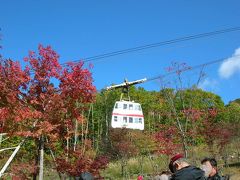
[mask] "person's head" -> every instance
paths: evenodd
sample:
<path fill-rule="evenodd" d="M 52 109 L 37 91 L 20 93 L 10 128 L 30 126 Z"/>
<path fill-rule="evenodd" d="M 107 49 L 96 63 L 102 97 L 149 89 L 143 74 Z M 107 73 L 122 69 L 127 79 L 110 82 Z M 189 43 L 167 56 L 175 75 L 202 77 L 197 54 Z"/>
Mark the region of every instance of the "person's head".
<path fill-rule="evenodd" d="M 202 167 L 200 167 L 204 170 L 205 174 L 206 177 L 210 177 L 214 176 L 217 172 L 217 162 L 215 158 L 205 158 L 201 161 Z"/>
<path fill-rule="evenodd" d="M 187 166 L 189 166 L 189 164 L 187 160 L 186 160 L 182 154 L 176 154 L 176 155 L 172 157 L 170 162 L 169 164 L 169 168 L 172 173 L 174 173 L 179 170 Z"/>
<path fill-rule="evenodd" d="M 167 171 L 162 171 L 158 178 L 158 179 L 155 180 L 169 180 L 171 176 L 171 172 Z"/>
<path fill-rule="evenodd" d="M 159 180 L 169 180 L 170 178 L 170 176 L 166 174 L 161 174 L 158 179 Z"/>
<path fill-rule="evenodd" d="M 92 174 L 88 172 L 83 172 L 82 174 L 81 172 L 80 179 L 81 180 L 94 180 L 94 178 Z"/>
<path fill-rule="evenodd" d="M 161 172 L 160 175 L 165 174 L 169 176 L 173 175 L 172 174 L 169 170 L 165 170 Z"/>

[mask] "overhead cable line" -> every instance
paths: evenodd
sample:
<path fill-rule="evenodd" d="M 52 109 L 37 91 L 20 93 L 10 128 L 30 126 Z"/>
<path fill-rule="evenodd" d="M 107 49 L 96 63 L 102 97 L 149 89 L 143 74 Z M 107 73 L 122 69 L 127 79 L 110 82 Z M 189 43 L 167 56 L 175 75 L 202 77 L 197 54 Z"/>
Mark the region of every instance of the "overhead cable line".
<path fill-rule="evenodd" d="M 161 79 L 170 75 L 172 75 L 177 73 L 186 72 L 184 71 L 189 71 L 200 68 L 200 67 L 204 67 L 214 64 L 222 62 L 227 59 L 231 58 L 235 58 L 240 57 L 240 55 L 236 55 L 231 57 L 222 58 L 215 60 L 211 61 L 201 64 L 193 66 L 189 68 L 177 69 L 179 70 L 172 71 L 168 73 L 154 77 L 150 78 L 147 78 L 146 82 L 147 81 L 152 81 L 157 79 Z"/>
<path fill-rule="evenodd" d="M 127 87 L 134 84 L 139 84 L 155 80 L 160 79 L 162 79 L 168 76 L 181 73 L 184 72 L 193 70 L 199 68 L 203 68 L 210 65 L 222 62 L 225 60 L 232 58 L 240 58 L 240 55 L 235 55 L 231 57 L 222 58 L 215 60 L 211 61 L 201 64 L 190 67 L 179 69 L 175 70 L 165 74 L 150 78 L 145 78 L 130 82 L 129 82 L 126 80 L 124 80 L 124 82 L 120 84 L 109 86 L 105 88 L 107 90 L 114 89 L 118 88 Z"/>
<path fill-rule="evenodd" d="M 131 48 L 123 49 L 124 50 L 115 51 L 108 53 L 103 54 L 89 57 L 85 58 L 82 59 L 83 62 L 90 62 L 110 57 L 120 55 L 134 52 L 152 48 L 163 46 L 176 43 L 193 40 L 194 39 L 198 39 L 206 37 L 215 36 L 221 34 L 229 33 L 231 32 L 240 31 L 240 27 L 233 27 L 231 28 L 230 28 L 219 30 L 203 33 L 187 36 L 182 37 L 165 41 L 139 46 Z M 76 61 L 71 61 L 74 62 L 78 62 L 82 60 L 74 60 Z M 63 63 L 60 65 L 64 65 L 68 63 Z"/>
<path fill-rule="evenodd" d="M 135 48 L 130 48 L 103 54 L 89 57 L 81 59 L 81 60 L 70 61 L 60 64 L 64 66 L 71 62 L 76 63 L 81 61 L 86 62 L 90 62 L 95 61 L 101 59 L 108 58 L 114 56 L 120 55 L 143 50 L 167 45 L 181 42 L 188 41 L 201 38 L 213 36 L 221 34 L 229 33 L 231 32 L 240 31 L 240 27 L 238 26 L 236 27 L 228 28 L 220 30 L 213 31 L 194 35 L 186 36 L 178 38 L 160 42 L 158 43 L 154 43 L 146 45 L 134 47 Z M 33 74 L 33 71 L 31 71 L 31 74 Z"/>

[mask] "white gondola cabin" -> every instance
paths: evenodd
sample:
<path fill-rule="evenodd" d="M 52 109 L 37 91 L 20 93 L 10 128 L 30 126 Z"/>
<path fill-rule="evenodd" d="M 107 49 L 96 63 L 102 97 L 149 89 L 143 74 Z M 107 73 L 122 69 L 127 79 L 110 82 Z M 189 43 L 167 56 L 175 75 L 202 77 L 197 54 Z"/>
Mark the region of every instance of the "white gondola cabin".
<path fill-rule="evenodd" d="M 135 129 L 144 130 L 144 118 L 141 106 L 139 103 L 137 103 L 130 101 L 126 101 L 122 100 L 120 101 L 116 101 L 112 114 L 111 125 L 114 128 L 122 128 Z"/>

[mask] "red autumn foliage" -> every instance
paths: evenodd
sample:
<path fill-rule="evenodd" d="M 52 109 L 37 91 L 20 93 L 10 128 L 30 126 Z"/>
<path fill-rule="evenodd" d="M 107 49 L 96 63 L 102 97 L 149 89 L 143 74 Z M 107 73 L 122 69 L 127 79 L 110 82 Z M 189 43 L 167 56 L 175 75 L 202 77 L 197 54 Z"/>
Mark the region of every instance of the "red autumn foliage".
<path fill-rule="evenodd" d="M 229 143 L 233 134 L 231 130 L 231 127 L 223 122 L 218 122 L 217 118 L 218 112 L 218 110 L 213 108 L 214 109 L 209 109 L 205 114 L 202 124 L 202 126 L 199 126 L 199 133 L 204 137 L 205 141 L 210 148 L 210 151 L 213 151 L 213 146 L 215 142 L 220 148 L 221 149 L 225 147 L 225 145 Z"/>
<path fill-rule="evenodd" d="M 23 163 L 22 161 L 22 163 L 18 163 L 14 164 L 11 168 L 12 174 L 11 172 L 12 176 L 12 179 L 15 180 L 25 180 L 32 179 L 30 175 L 31 175 L 37 172 L 37 168 L 34 166 L 34 162 Z"/>
<path fill-rule="evenodd" d="M 51 132 L 54 130 L 58 131 L 59 125 L 64 125 L 64 114 L 69 113 L 71 117 L 79 119 L 82 109 L 74 106 L 76 102 L 84 104 L 91 102 L 94 100 L 96 90 L 92 83 L 92 79 L 91 74 L 88 69 L 84 69 L 83 62 L 73 64 L 63 68 L 58 62 L 59 56 L 56 52 L 52 50 L 50 46 L 44 47 L 40 44 L 38 48 L 39 52 L 38 54 L 32 51 L 29 52 L 29 56 L 25 58 L 25 61 L 30 63 L 22 71 L 20 64 L 11 60 L 7 60 L 1 61 L 0 68 L 0 98 L 1 102 L 0 111 L 1 117 L 0 119 L 2 128 L 4 132 L 11 132 L 11 125 L 17 122 L 19 127 L 16 132 L 19 136 L 19 131 L 28 132 L 32 127 L 36 119 L 38 119 L 36 125 L 34 133 L 39 134 Z M 53 82 L 59 80 L 59 86 L 55 87 L 54 86 Z"/>
<path fill-rule="evenodd" d="M 186 109 L 182 110 L 183 113 L 185 117 L 194 122 L 200 120 L 202 116 L 203 114 L 204 116 L 204 112 L 198 109 L 189 108 L 191 109 Z"/>
<path fill-rule="evenodd" d="M 128 158 L 137 155 L 138 151 L 138 149 L 135 145 L 131 138 L 131 134 L 130 130 L 129 130 L 125 128 L 121 129 L 112 129 L 110 132 L 111 148 L 109 151 L 109 152 L 113 157 L 111 158 Z"/>
<path fill-rule="evenodd" d="M 50 46 L 44 47 L 40 44 L 38 48 L 38 53 L 30 51 L 28 57 L 24 58 L 25 62 L 28 63 L 23 70 L 20 65 L 20 64 L 9 59 L 10 60 L 1 59 L 0 66 L 0 131 L 13 136 L 21 136 L 35 139 L 37 148 L 39 145 L 39 137 L 44 137 L 44 141 L 48 140 L 49 144 L 58 138 L 58 140 L 62 140 L 62 146 L 64 146 L 66 138 L 69 138 L 74 132 L 75 119 L 84 123 L 83 112 L 87 104 L 93 102 L 95 98 L 96 88 L 92 83 L 93 81 L 92 76 L 89 70 L 84 67 L 84 62 L 73 63 L 66 66 L 59 65 L 59 56 Z M 88 158 L 81 157 L 87 165 L 89 160 Z M 54 143 L 48 146 L 54 147 Z M 74 168 L 74 166 L 69 169 Z"/>
<path fill-rule="evenodd" d="M 82 172 L 89 172 L 96 178 L 101 178 L 100 173 L 99 171 L 106 168 L 106 167 L 108 163 L 108 158 L 105 156 L 100 156 L 96 158 L 92 158 L 90 157 L 86 154 L 84 154 L 80 151 L 74 151 L 76 152 L 71 152 L 69 158 L 72 160 L 68 160 L 64 158 L 58 158 L 57 161 L 57 168 L 58 172 L 65 173 L 71 176 L 76 177 L 80 176 Z"/>
<path fill-rule="evenodd" d="M 178 151 L 180 146 L 180 145 L 177 138 L 178 132 L 175 126 L 163 125 L 161 125 L 160 128 L 161 130 L 155 134 L 154 133 L 154 138 L 156 142 L 157 146 L 156 153 L 159 154 L 172 155 Z"/>

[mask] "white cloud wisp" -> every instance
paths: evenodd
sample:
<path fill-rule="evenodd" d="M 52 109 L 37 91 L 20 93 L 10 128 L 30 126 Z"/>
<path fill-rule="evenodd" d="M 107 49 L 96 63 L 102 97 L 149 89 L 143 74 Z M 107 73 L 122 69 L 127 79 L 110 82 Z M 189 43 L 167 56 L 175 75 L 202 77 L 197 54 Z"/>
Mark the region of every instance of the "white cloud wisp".
<path fill-rule="evenodd" d="M 229 58 L 224 61 L 221 65 L 218 71 L 219 71 L 220 78 L 221 77 L 227 79 L 231 77 L 234 74 L 238 72 L 240 72 L 240 48 L 239 48 L 235 50 L 235 52 L 232 57 Z"/>

